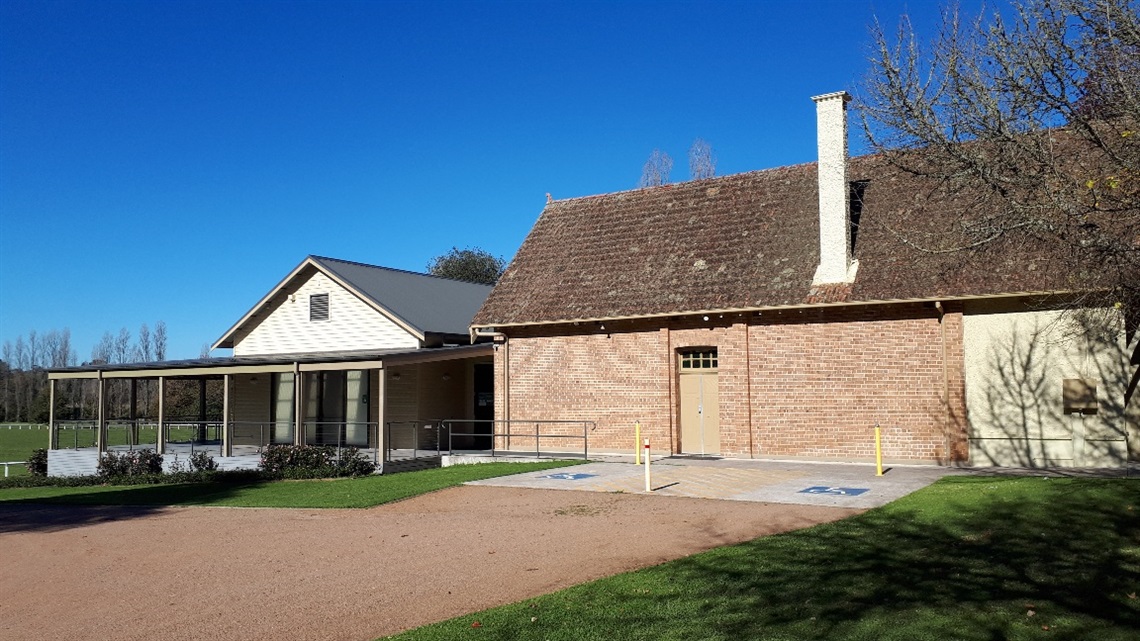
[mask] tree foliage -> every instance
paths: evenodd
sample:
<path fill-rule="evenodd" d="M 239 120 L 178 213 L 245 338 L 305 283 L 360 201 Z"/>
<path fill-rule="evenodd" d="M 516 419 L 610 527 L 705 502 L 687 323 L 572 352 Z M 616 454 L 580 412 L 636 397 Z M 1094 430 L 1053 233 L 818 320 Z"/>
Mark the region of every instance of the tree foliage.
<path fill-rule="evenodd" d="M 460 249 L 454 246 L 450 251 L 433 259 L 427 266 L 428 273 L 440 277 L 480 284 L 493 285 L 498 281 L 506 266 L 506 261 L 501 257 L 496 257 L 481 248 L 468 248 Z"/>
<path fill-rule="evenodd" d="M 658 186 L 664 185 L 670 183 L 670 175 L 673 165 L 673 161 L 669 154 L 658 149 L 654 149 L 649 158 L 644 165 L 641 178 L 638 184 L 639 188 Z"/>
<path fill-rule="evenodd" d="M 925 47 L 904 15 L 893 35 L 876 23 L 872 29 L 875 52 L 857 103 L 871 148 L 898 170 L 927 177 L 940 191 L 974 199 L 943 224 L 940 232 L 894 229 L 902 241 L 928 252 L 974 250 L 996 241 L 1043 240 L 1071 254 L 1080 265 L 1105 277 L 1108 298 L 1080 303 L 1140 302 L 1140 24 L 1135 3 L 1125 0 L 1024 0 L 966 20 L 955 8 L 944 12 L 941 33 Z"/>

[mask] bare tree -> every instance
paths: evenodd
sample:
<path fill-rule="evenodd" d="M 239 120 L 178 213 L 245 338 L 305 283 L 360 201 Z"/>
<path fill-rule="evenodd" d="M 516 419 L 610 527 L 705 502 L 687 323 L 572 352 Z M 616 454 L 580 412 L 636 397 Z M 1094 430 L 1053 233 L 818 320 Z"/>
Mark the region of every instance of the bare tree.
<path fill-rule="evenodd" d="M 3 420 L 6 422 L 15 420 L 12 412 L 13 408 L 14 383 L 13 376 L 14 365 L 13 362 L 13 352 L 11 342 L 6 340 L 4 343 L 0 352 L 0 360 L 3 364 L 2 370 L 3 378 L 2 398 L 3 404 Z"/>
<path fill-rule="evenodd" d="M 167 337 L 166 325 L 163 320 L 159 320 L 155 325 L 153 337 L 153 351 L 155 360 L 162 361 L 166 360 Z"/>
<path fill-rule="evenodd" d="M 121 328 L 117 338 L 113 341 L 113 359 L 115 363 L 126 363 L 130 361 L 133 354 L 133 350 L 131 344 L 131 336 L 129 331 L 125 327 Z"/>
<path fill-rule="evenodd" d="M 41 341 L 42 360 L 41 367 L 54 367 L 60 348 L 60 344 L 61 338 L 60 333 L 53 329 L 47 332 L 42 336 Z"/>
<path fill-rule="evenodd" d="M 688 153 L 690 176 L 690 180 L 699 180 L 714 177 L 716 169 L 716 159 L 714 155 L 710 144 L 701 138 L 697 137 L 694 141 L 691 146 Z"/>
<path fill-rule="evenodd" d="M 143 323 L 140 327 L 138 334 L 136 349 L 136 360 L 143 362 L 148 362 L 152 360 L 153 352 L 152 340 L 149 328 L 147 324 Z"/>
<path fill-rule="evenodd" d="M 673 166 L 673 159 L 666 153 L 655 148 L 643 167 L 642 176 L 638 184 L 640 188 L 664 185 L 669 183 L 669 176 Z"/>
<path fill-rule="evenodd" d="M 107 364 L 112 362 L 114 350 L 115 342 L 114 338 L 109 331 L 105 331 L 99 342 L 93 348 L 91 354 L 91 364 Z"/>
<path fill-rule="evenodd" d="M 1098 294 L 1085 297 L 1078 305 L 1127 306 L 1134 314 L 1140 299 L 1140 59 L 1140 18 L 1131 0 L 1027 0 L 965 21 L 955 9 L 945 11 L 941 33 L 928 47 L 923 47 L 905 15 L 895 35 L 889 35 L 877 22 L 872 28 L 876 52 L 857 103 L 871 147 L 895 170 L 929 178 L 933 193 L 965 195 L 973 201 L 939 222 L 938 230 L 894 228 L 901 241 L 927 253 L 976 250 L 994 242 L 1044 242 L 1065 254 L 1085 273 L 1096 275 Z M 931 216 L 936 212 L 937 198 L 929 199 Z M 925 204 L 916 193 L 916 211 Z"/>
<path fill-rule="evenodd" d="M 21 420 L 25 413 L 27 408 L 25 398 L 27 383 L 25 376 L 17 376 L 14 381 L 14 413 L 16 420 Z M 19 336 L 14 346 L 12 363 L 14 363 L 14 368 L 23 371 L 27 371 L 30 367 L 26 345 L 23 336 Z"/>
<path fill-rule="evenodd" d="M 26 370 L 32 370 L 41 366 L 42 362 L 42 343 L 38 334 L 34 329 L 28 332 L 28 360 Z"/>

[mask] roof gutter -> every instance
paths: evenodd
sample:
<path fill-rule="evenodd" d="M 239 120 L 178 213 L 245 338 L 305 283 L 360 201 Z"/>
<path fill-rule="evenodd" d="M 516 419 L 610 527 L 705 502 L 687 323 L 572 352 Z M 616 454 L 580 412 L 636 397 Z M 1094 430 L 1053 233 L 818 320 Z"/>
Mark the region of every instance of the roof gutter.
<path fill-rule="evenodd" d="M 475 344 L 478 338 L 482 337 L 494 339 L 500 337 L 505 339 L 505 335 L 495 330 L 495 326 L 476 326 L 474 325 L 469 328 L 469 336 L 471 344 Z"/>
<path fill-rule="evenodd" d="M 641 320 L 684 317 L 717 314 L 734 314 L 805 310 L 810 309 L 838 309 L 848 307 L 858 307 L 899 304 L 913 304 L 995 300 L 1017 298 L 1040 298 L 1069 297 L 1083 293 L 1070 290 L 1056 290 L 961 296 L 948 296 L 902 299 L 889 299 L 824 303 L 811 303 L 784 305 L 710 309 L 618 316 L 587 317 L 525 322 L 511 322 L 482 325 L 472 325 L 470 329 L 471 336 L 493 336 L 502 332 L 497 329 L 511 327 L 519 327 L 627 320 Z"/>

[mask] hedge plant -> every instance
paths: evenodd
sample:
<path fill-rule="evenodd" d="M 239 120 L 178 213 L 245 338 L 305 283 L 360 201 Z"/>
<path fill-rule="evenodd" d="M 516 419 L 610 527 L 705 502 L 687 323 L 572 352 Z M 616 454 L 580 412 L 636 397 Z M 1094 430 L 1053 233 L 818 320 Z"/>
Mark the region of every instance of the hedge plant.
<path fill-rule="evenodd" d="M 25 465 L 29 474 L 35 477 L 46 477 L 48 470 L 48 452 L 46 448 L 39 448 L 32 451 L 31 456 L 26 460 Z"/>

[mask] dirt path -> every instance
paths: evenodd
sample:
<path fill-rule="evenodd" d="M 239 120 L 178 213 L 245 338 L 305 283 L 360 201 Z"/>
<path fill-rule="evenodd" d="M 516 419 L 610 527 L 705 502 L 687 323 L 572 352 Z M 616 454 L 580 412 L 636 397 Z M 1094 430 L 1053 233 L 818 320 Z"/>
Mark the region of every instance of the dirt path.
<path fill-rule="evenodd" d="M 145 509 L 24 506 L 0 506 L 0 638 L 7 639 L 320 639 L 366 640 L 734 542 L 841 518 L 859 510 L 666 497 L 486 487 L 460 487 L 369 510 L 178 508 Z"/>

